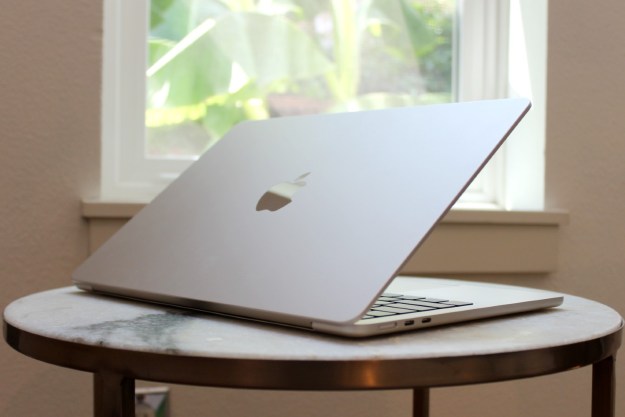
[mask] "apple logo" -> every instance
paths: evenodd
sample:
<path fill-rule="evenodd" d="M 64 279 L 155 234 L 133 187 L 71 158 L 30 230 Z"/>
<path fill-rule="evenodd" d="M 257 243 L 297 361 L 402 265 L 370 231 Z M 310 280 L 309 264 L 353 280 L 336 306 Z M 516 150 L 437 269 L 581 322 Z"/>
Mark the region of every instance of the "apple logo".
<path fill-rule="evenodd" d="M 306 182 L 302 180 L 307 177 L 311 172 L 308 172 L 291 181 L 283 182 L 275 185 L 268 189 L 259 200 L 256 207 L 257 211 L 267 210 L 273 212 L 281 209 L 292 202 L 293 197 L 297 191 L 306 185 Z"/>

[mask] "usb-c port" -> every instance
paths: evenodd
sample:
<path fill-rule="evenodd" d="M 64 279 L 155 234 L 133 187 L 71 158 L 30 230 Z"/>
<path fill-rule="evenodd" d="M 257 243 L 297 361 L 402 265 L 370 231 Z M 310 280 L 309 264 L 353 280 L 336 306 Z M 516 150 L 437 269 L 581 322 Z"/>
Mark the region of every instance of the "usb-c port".
<path fill-rule="evenodd" d="M 423 323 L 427 323 L 431 322 L 432 319 L 430 318 L 424 318 L 420 321 Z"/>
<path fill-rule="evenodd" d="M 414 325 L 414 320 L 407 320 L 404 322 L 404 326 L 410 326 Z"/>

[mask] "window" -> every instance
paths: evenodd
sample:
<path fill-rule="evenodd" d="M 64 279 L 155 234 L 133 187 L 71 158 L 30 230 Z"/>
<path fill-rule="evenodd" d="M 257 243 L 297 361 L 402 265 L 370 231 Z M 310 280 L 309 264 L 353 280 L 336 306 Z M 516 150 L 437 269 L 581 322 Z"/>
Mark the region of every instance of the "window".
<path fill-rule="evenodd" d="M 105 27 L 103 97 L 103 162 L 102 199 L 148 200 L 155 195 L 235 123 L 244 119 L 291 114 L 294 108 L 299 112 L 340 111 L 445 101 L 503 97 L 508 94 L 508 44 L 509 11 L 507 2 L 483 0 L 418 0 L 377 1 L 341 0 L 316 1 L 306 0 L 105 0 Z M 463 198 L 466 203 L 494 205 L 502 203 L 503 159 L 501 155 L 472 186 Z M 274 50 L 290 51 L 279 57 Z"/>
<path fill-rule="evenodd" d="M 231 1 L 209 0 L 152 0 L 148 43 L 147 98 L 145 154 L 148 158 L 168 159 L 195 158 L 220 138 L 234 125 L 244 120 L 314 113 L 349 111 L 436 102 L 449 102 L 452 98 L 452 61 L 455 0 L 390 0 L 367 1 L 349 0 Z"/>

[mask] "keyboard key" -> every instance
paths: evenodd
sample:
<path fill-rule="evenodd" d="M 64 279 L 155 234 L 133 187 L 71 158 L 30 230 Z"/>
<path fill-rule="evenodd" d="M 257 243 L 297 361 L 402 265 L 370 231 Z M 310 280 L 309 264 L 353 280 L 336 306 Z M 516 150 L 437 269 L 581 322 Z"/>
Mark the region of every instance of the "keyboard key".
<path fill-rule="evenodd" d="M 389 316 L 397 314 L 398 313 L 385 311 L 377 310 L 378 309 L 374 310 L 371 310 L 367 312 L 367 316 L 368 315 L 375 317 L 382 317 Z"/>
<path fill-rule="evenodd" d="M 455 306 L 464 306 L 471 305 L 474 303 L 468 302 L 458 301 L 454 301 L 450 300 L 443 303 L 444 304 L 449 304 Z"/>
<path fill-rule="evenodd" d="M 382 306 L 382 307 L 375 308 L 374 310 L 370 310 L 368 314 L 370 314 L 374 312 L 384 312 L 398 314 L 404 314 L 412 312 L 412 310 L 402 308 L 398 308 L 386 306 Z"/>
<path fill-rule="evenodd" d="M 395 293 L 385 293 L 380 296 L 371 309 L 363 317 L 363 319 L 368 319 L 380 317 L 384 317 L 402 314 L 418 313 L 440 309 L 444 309 L 471 305 L 474 303 L 461 301 L 422 297 L 418 296 L 394 294 Z"/>
<path fill-rule="evenodd" d="M 428 303 L 421 300 L 405 300 L 401 299 L 403 300 L 398 300 L 395 302 L 400 303 L 401 303 L 413 306 L 417 305 L 423 305 L 421 304 Z M 440 305 L 436 304 L 436 307 L 440 308 L 443 304 Z"/>
<path fill-rule="evenodd" d="M 400 308 L 417 312 L 434 310 L 435 308 L 423 306 L 416 305 L 406 304 L 399 302 L 387 305 L 387 307 L 391 307 Z M 445 308 L 447 307 L 446 305 Z"/>
<path fill-rule="evenodd" d="M 410 302 L 406 301 L 406 304 L 409 304 L 415 306 L 419 306 L 430 307 L 435 309 L 448 308 L 452 307 L 455 305 L 451 305 L 442 303 L 438 303 L 428 302 L 421 300 L 415 300 L 417 301 L 412 301 Z"/>
<path fill-rule="evenodd" d="M 377 299 L 378 302 L 391 302 L 395 301 L 399 299 L 399 297 L 388 297 L 382 296 Z"/>
<path fill-rule="evenodd" d="M 403 295 L 401 298 L 405 300 L 414 300 L 425 299 L 425 297 L 415 296 L 407 295 Z"/>

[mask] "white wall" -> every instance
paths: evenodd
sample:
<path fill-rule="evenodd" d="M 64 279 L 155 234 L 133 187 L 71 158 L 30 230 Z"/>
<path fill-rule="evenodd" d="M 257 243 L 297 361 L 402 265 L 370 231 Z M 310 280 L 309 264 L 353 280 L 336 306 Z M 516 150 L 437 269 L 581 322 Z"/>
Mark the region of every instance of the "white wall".
<path fill-rule="evenodd" d="M 0 191 L 0 307 L 19 297 L 32 292 L 69 284 L 69 273 L 87 253 L 86 229 L 79 212 L 79 199 L 96 193 L 99 171 L 99 106 L 101 3 L 93 0 L 3 0 L 0 16 Z M 570 210 L 571 223 L 562 230 L 560 267 L 558 273 L 526 279 L 528 285 L 547 287 L 597 299 L 625 312 L 625 218 L 625 163 L 625 38 L 625 3 L 621 0 L 586 1 L 582 0 L 551 0 L 550 5 L 547 141 L 547 202 L 550 207 Z M 408 392 L 353 394 L 235 392 L 230 390 L 175 387 L 174 415 L 237 416 L 311 415 L 375 415 L 389 411 L 398 416 L 408 416 L 410 401 Z M 465 388 L 444 388 L 433 392 L 432 415 L 436 417 L 457 416 L 585 416 L 589 414 L 589 369 L 524 381 Z M 29 360 L 0 342 L 0 416 L 26 417 L 44 415 L 84 416 L 90 414 L 90 375 Z M 625 395 L 619 390 L 617 415 L 625 414 Z M 619 362 L 619 382 L 624 381 L 625 361 Z M 512 282 L 518 277 L 490 277 L 495 281 Z"/>

